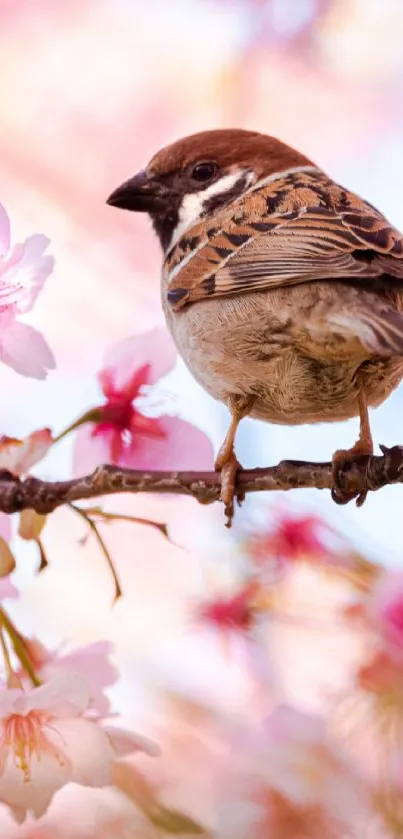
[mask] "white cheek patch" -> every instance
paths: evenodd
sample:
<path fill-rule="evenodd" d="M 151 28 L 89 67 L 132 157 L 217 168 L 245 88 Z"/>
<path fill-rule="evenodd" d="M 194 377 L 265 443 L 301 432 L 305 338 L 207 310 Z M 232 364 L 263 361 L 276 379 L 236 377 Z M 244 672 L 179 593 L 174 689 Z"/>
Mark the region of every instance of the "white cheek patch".
<path fill-rule="evenodd" d="M 167 253 L 175 245 L 182 235 L 202 218 L 206 204 L 211 198 L 224 192 L 230 191 L 237 183 L 241 179 L 245 179 L 245 191 L 249 188 L 255 177 L 253 172 L 248 172 L 244 169 L 239 169 L 224 176 L 209 186 L 195 193 L 191 193 L 184 196 L 179 212 L 179 221 L 175 229 L 171 240 L 167 249 Z"/>
<path fill-rule="evenodd" d="M 179 212 L 179 221 L 174 231 L 170 242 L 165 252 L 168 253 L 176 244 L 185 232 L 198 222 L 203 216 L 206 204 L 215 195 L 232 190 L 239 180 L 243 179 L 245 184 L 243 194 L 251 193 L 275 181 L 300 172 L 319 172 L 318 167 L 308 164 L 293 167 L 274 173 L 257 180 L 254 172 L 241 168 L 224 176 L 205 189 L 184 196 Z M 185 256 L 181 262 L 174 268 L 170 279 L 172 279 L 195 254 L 196 249 Z"/>

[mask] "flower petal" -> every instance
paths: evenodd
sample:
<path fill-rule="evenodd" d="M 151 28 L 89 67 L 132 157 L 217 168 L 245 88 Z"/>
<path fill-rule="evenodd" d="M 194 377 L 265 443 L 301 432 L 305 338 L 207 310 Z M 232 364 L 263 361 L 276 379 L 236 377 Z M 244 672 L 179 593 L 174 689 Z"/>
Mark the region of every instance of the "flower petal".
<path fill-rule="evenodd" d="M 50 678 L 57 673 L 68 672 L 74 672 L 83 676 L 88 682 L 91 693 L 89 708 L 96 710 L 99 715 L 106 716 L 110 711 L 110 702 L 104 693 L 104 689 L 116 682 L 119 677 L 119 672 L 108 658 L 114 646 L 108 642 L 100 641 L 85 646 L 65 655 L 57 656 L 57 654 L 50 655 L 48 659 L 40 669 L 41 677 Z"/>
<path fill-rule="evenodd" d="M 23 696 L 23 691 L 19 688 L 5 688 L 0 689 L 0 719 L 8 716 L 16 711 L 15 703 Z M 0 748 L 0 760 L 3 756 Z"/>
<path fill-rule="evenodd" d="M 79 428 L 75 436 L 73 455 L 73 475 L 79 477 L 92 471 L 99 465 L 112 462 L 111 450 L 114 437 L 114 430 L 106 428 L 101 431 L 103 433 L 93 434 L 95 425 L 91 423 L 87 423 Z"/>
<path fill-rule="evenodd" d="M 17 476 L 28 472 L 31 467 L 44 458 L 53 443 L 53 440 L 49 429 L 41 429 L 32 433 L 24 440 L 20 440 L 4 436 L 0 437 L 0 468 L 8 471 Z"/>
<path fill-rule="evenodd" d="M 44 428 L 33 432 L 24 439 L 19 455 L 19 473 L 25 473 L 45 457 L 49 450 L 53 444 L 53 439 L 50 429 Z"/>
<path fill-rule="evenodd" d="M 138 430 L 133 434 L 131 443 L 121 449 L 121 455 L 115 460 L 113 456 L 113 441 L 115 437 L 115 431 L 106 427 L 98 434 L 93 435 L 94 425 L 89 423 L 77 430 L 73 459 L 73 474 L 79 476 L 91 471 L 99 465 L 114 462 L 123 467 L 138 469 L 153 469 L 170 470 L 185 469 L 204 470 L 211 469 L 213 464 L 213 450 L 211 442 L 205 433 L 188 422 L 175 417 L 162 416 L 154 419 L 159 432 L 158 436 L 143 434 Z"/>
<path fill-rule="evenodd" d="M 54 369 L 56 365 L 54 356 L 46 341 L 40 332 L 33 327 L 15 320 L 4 328 L 0 317 L 0 360 L 20 374 L 29 377 L 40 379 L 45 379 L 49 370 Z"/>
<path fill-rule="evenodd" d="M 290 706 L 283 705 L 276 707 L 265 722 L 262 742 L 264 750 L 261 755 L 261 768 L 267 784 L 298 806 L 322 805 L 337 815 L 352 812 L 358 807 L 357 798 L 360 794 L 353 769 L 335 746 L 328 741 L 325 718 L 300 711 Z"/>
<path fill-rule="evenodd" d="M 167 374 L 174 366 L 177 354 L 174 343 L 166 327 L 158 327 L 148 332 L 127 338 L 109 351 L 104 358 L 104 366 L 109 374 L 109 381 L 112 385 L 114 392 L 124 391 L 130 386 L 132 379 L 136 376 L 139 369 L 148 366 L 147 384 L 153 384 L 159 379 Z"/>
<path fill-rule="evenodd" d="M 123 757 L 138 751 L 143 752 L 152 757 L 156 757 L 160 756 L 162 752 L 160 746 L 154 741 L 140 734 L 118 727 L 102 725 L 103 729 L 107 734 L 110 742 L 115 753 L 116 757 Z"/>
<path fill-rule="evenodd" d="M 54 266 L 54 258 L 44 253 L 49 244 L 49 239 L 41 234 L 37 234 L 28 238 L 23 245 L 16 246 L 9 256 L 10 264 L 1 275 L 0 290 L 0 302 L 3 302 L 3 296 L 10 297 L 10 302 L 15 303 L 17 312 L 22 314 L 32 309 L 36 299 L 43 287 L 46 280 L 53 270 Z"/>
<path fill-rule="evenodd" d="M 64 754 L 64 749 L 60 750 L 61 741 L 59 736 L 56 748 L 41 748 L 40 754 L 33 753 L 30 761 L 28 781 L 22 769 L 17 765 L 11 750 L 8 754 L 0 781 L 0 801 L 18 810 L 20 818 L 28 811 L 33 811 L 37 818 L 45 813 L 55 792 L 63 786 L 70 780 L 71 772 L 70 762 Z"/>
<path fill-rule="evenodd" d="M 131 431 L 132 435 L 143 435 L 147 437 L 158 437 L 165 440 L 166 435 L 164 429 L 160 426 L 159 419 L 155 417 L 150 417 L 143 414 L 139 411 L 135 410 L 132 417 L 131 426 Z"/>
<path fill-rule="evenodd" d="M 25 714 L 32 710 L 46 711 L 53 717 L 73 717 L 85 711 L 88 707 L 90 700 L 90 689 L 87 681 L 76 673 L 66 672 L 58 675 L 46 683 L 23 693 L 14 702 L 15 713 Z"/>
<path fill-rule="evenodd" d="M 213 468 L 213 450 L 211 442 L 205 433 L 188 422 L 176 417 L 163 416 L 157 418 L 159 426 L 165 433 L 165 437 L 147 437 L 139 434 L 134 437 L 131 445 L 124 449 L 118 464 L 123 467 L 138 469 L 178 470 L 182 469 L 197 470 L 207 470 Z"/>
<path fill-rule="evenodd" d="M 8 251 L 10 247 L 10 224 L 9 219 L 4 207 L 0 203 L 0 257 L 5 255 Z"/>
<path fill-rule="evenodd" d="M 27 811 L 23 808 L 18 807 L 14 807 L 9 805 L 9 809 L 14 820 L 19 825 L 24 823 L 26 819 L 27 813 Z"/>
<path fill-rule="evenodd" d="M 385 569 L 375 583 L 366 604 L 366 615 L 370 623 L 378 633 L 383 644 L 394 657 L 403 658 L 403 572 Z"/>
<path fill-rule="evenodd" d="M 0 579 L 0 602 L 5 599 L 9 598 L 10 599 L 15 599 L 19 597 L 19 592 L 18 590 L 11 581 L 9 576 L 4 578 Z"/>
<path fill-rule="evenodd" d="M 108 399 L 116 395 L 114 385 L 114 376 L 113 371 L 110 367 L 104 368 L 98 373 L 98 381 L 104 396 Z"/>
<path fill-rule="evenodd" d="M 273 712 L 265 719 L 264 724 L 265 735 L 271 747 L 284 750 L 290 743 L 305 747 L 306 745 L 310 746 L 314 743 L 321 744 L 326 741 L 326 730 L 324 720 L 320 717 L 297 710 L 291 706 L 286 704 L 277 706 Z"/>
<path fill-rule="evenodd" d="M 95 787 L 102 787 L 112 783 L 112 766 L 115 755 L 112 746 L 106 733 L 98 723 L 87 720 L 80 718 L 58 720 L 55 735 L 59 732 L 63 739 L 63 751 L 69 758 L 71 762 L 71 780 L 84 786 Z"/>

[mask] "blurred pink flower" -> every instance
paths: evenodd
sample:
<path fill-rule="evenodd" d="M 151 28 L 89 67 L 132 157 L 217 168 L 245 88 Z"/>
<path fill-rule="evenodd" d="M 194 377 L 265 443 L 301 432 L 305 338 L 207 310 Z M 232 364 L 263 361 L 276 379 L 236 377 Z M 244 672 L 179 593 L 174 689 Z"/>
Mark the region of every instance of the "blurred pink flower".
<path fill-rule="evenodd" d="M 44 458 L 53 443 L 52 435 L 49 429 L 46 428 L 33 432 L 23 440 L 8 437 L 4 435 L 0 437 L 0 471 L 3 470 L 7 471 L 18 477 L 26 473 L 38 462 Z"/>
<path fill-rule="evenodd" d="M 248 551 L 254 566 L 275 572 L 274 581 L 286 571 L 290 563 L 302 561 L 318 563 L 345 565 L 346 559 L 339 545 L 337 552 L 326 543 L 325 535 L 330 536 L 333 532 L 326 522 L 318 516 L 300 516 L 282 513 L 274 525 L 268 531 L 252 536 L 248 543 Z"/>
<path fill-rule="evenodd" d="M 110 713 L 111 708 L 109 700 L 103 690 L 116 682 L 119 677 L 118 669 L 110 662 L 108 657 L 114 648 L 110 642 L 104 641 L 96 642 L 63 655 L 59 650 L 49 650 L 36 639 L 30 639 L 25 641 L 29 651 L 31 661 L 36 673 L 43 681 L 47 681 L 61 674 L 74 672 L 86 679 L 91 690 L 89 709 L 104 717 Z"/>
<path fill-rule="evenodd" d="M 328 738 L 324 720 L 286 705 L 278 706 L 266 720 L 263 728 L 238 746 L 239 758 L 227 790 L 222 799 L 224 805 L 220 813 L 219 839 L 266 839 L 269 835 L 281 839 L 325 839 L 348 835 L 348 828 L 354 820 L 361 818 L 368 805 L 365 787 L 345 757 Z M 231 784 L 234 801 L 228 803 L 227 796 L 231 800 Z"/>
<path fill-rule="evenodd" d="M 264 640 L 264 626 L 266 622 L 261 620 L 262 615 L 266 616 L 273 606 L 273 599 L 270 592 L 265 589 L 258 580 L 253 579 L 244 583 L 234 594 L 227 596 L 217 596 L 200 604 L 197 610 L 197 617 L 204 627 L 208 627 L 220 635 L 219 640 L 223 641 L 223 652 L 237 663 L 260 684 L 268 685 L 273 683 L 273 671 L 271 658 Z"/>
<path fill-rule="evenodd" d="M 111 784 L 113 779 L 113 765 L 116 758 L 140 750 L 152 755 L 159 754 L 159 748 L 151 741 L 127 731 L 102 725 L 91 719 L 85 717 L 90 701 L 90 690 L 88 684 L 79 676 L 71 672 L 58 676 L 42 686 L 25 691 L 19 688 L 5 689 L 0 692 L 0 801 L 8 805 L 17 821 L 23 822 L 29 810 L 37 818 L 44 815 L 56 791 L 71 781 L 83 786 L 103 787 Z"/>
<path fill-rule="evenodd" d="M 31 310 L 46 280 L 53 270 L 54 264 L 53 257 L 44 253 L 50 241 L 44 236 L 39 234 L 31 236 L 22 244 L 18 244 L 10 249 L 10 228 L 9 219 L 5 210 L 0 203 L 0 360 L 22 375 L 42 379 L 46 378 L 48 370 L 55 368 L 54 356 L 42 335 L 32 326 L 20 322 L 15 318 Z"/>
<path fill-rule="evenodd" d="M 264 736 L 267 761 L 264 771 L 266 780 L 270 787 L 298 805 L 320 804 L 336 816 L 341 816 L 342 812 L 354 812 L 357 801 L 357 786 L 353 782 L 353 773 L 346 760 L 330 742 L 327 736 L 325 722 L 321 717 L 308 714 L 295 709 L 290 706 L 284 705 L 276 708 L 266 720 L 264 726 Z"/>
<path fill-rule="evenodd" d="M 107 355 L 104 368 L 99 375 L 99 381 L 106 401 L 89 412 L 96 417 L 95 422 L 87 422 L 78 431 L 75 444 L 74 471 L 79 474 L 91 470 L 101 463 L 115 463 L 123 467 L 138 469 L 156 469 L 167 470 L 187 468 L 196 469 L 211 468 L 213 459 L 211 442 L 204 433 L 189 423 L 177 417 L 163 416 L 151 417 L 144 414 L 136 401 L 145 394 L 143 388 L 154 384 L 171 370 L 177 353 L 166 329 L 156 328 L 150 332 L 125 340 Z"/>
<path fill-rule="evenodd" d="M 253 625 L 255 621 L 255 598 L 260 588 L 258 583 L 253 581 L 244 585 L 240 591 L 236 592 L 233 596 L 225 598 L 223 597 L 208 601 L 201 605 L 199 609 L 199 615 L 205 622 L 221 630 L 232 630 L 242 632 L 249 630 Z"/>
<path fill-rule="evenodd" d="M 386 570 L 378 579 L 374 586 L 367 602 L 365 611 L 367 618 L 380 636 L 381 641 L 391 655 L 403 658 L 403 572 Z"/>
<path fill-rule="evenodd" d="M 338 839 L 352 837 L 352 832 L 344 833 L 344 826 L 327 815 L 320 806 L 312 805 L 301 807 L 295 805 L 275 791 L 262 789 L 254 797 L 252 802 L 240 801 L 232 803 L 228 808 L 221 813 L 220 824 L 216 839 L 271 839 Z"/>

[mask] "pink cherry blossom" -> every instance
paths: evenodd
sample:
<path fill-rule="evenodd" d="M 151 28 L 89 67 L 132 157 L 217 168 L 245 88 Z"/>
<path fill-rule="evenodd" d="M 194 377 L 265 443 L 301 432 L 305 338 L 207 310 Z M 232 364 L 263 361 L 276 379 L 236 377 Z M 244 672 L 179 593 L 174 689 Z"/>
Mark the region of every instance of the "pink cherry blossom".
<path fill-rule="evenodd" d="M 392 656 L 403 658 L 403 572 L 386 570 L 378 578 L 366 603 L 365 614 L 370 623 L 379 635 L 381 642 Z"/>
<path fill-rule="evenodd" d="M 22 375 L 42 379 L 46 378 L 48 370 L 55 368 L 54 356 L 42 335 L 33 327 L 17 320 L 17 315 L 23 315 L 31 310 L 46 280 L 53 270 L 54 264 L 53 257 L 45 253 L 50 241 L 43 235 L 32 235 L 23 243 L 10 248 L 10 223 L 6 212 L 0 203 L 0 360 Z"/>
<path fill-rule="evenodd" d="M 280 516 L 275 526 L 265 533 L 253 537 L 249 545 L 251 556 L 256 564 L 261 565 L 274 558 L 286 564 L 303 559 L 322 559 L 329 556 L 330 551 L 323 539 L 327 524 L 317 516 L 298 516 L 287 514 Z"/>
<path fill-rule="evenodd" d="M 250 800 L 245 800 L 245 790 L 240 789 L 236 800 L 232 800 L 220 807 L 218 829 L 214 835 L 216 839 L 265 839 L 340 839 L 354 836 L 349 832 L 344 832 L 345 827 L 333 819 L 320 807 L 316 805 L 309 805 L 302 807 L 298 807 L 275 791 L 262 789 L 253 794 Z"/>
<path fill-rule="evenodd" d="M 90 688 L 90 698 L 89 709 L 95 710 L 97 714 L 103 717 L 107 716 L 111 710 L 110 702 L 104 691 L 118 680 L 119 674 L 117 669 L 111 662 L 109 658 L 114 646 L 108 641 L 95 642 L 86 646 L 64 654 L 59 650 L 49 650 L 35 639 L 28 639 L 26 643 L 35 672 L 44 682 L 63 673 L 74 672 L 86 679 Z"/>
<path fill-rule="evenodd" d="M 352 771 L 347 762 L 330 742 L 326 730 L 325 722 L 322 718 L 299 711 L 288 705 L 277 707 L 266 720 L 264 727 L 265 747 L 270 758 L 265 767 L 265 778 L 271 787 L 297 805 L 321 804 L 336 815 L 344 810 L 349 811 L 348 802 L 352 806 L 357 803 L 357 790 L 352 781 Z"/>
<path fill-rule="evenodd" d="M 364 786 L 345 756 L 329 739 L 323 719 L 284 705 L 278 706 L 266 720 L 262 730 L 258 730 L 238 744 L 238 763 L 229 779 L 220 814 L 219 839 L 248 839 L 252 836 L 261 839 L 271 836 L 281 839 L 304 839 L 348 835 L 348 827 L 356 818 L 360 819 L 369 806 Z"/>
<path fill-rule="evenodd" d="M 4 435 L 0 437 L 0 471 L 5 470 L 18 477 L 26 473 L 38 462 L 46 455 L 53 443 L 52 435 L 49 429 L 45 428 L 32 433 L 22 440 L 8 437 Z"/>
<path fill-rule="evenodd" d="M 113 765 L 116 758 L 140 750 L 152 755 L 160 754 L 158 747 L 148 739 L 124 730 L 104 725 L 86 716 L 90 702 L 90 689 L 88 683 L 74 672 L 57 676 L 42 686 L 25 691 L 21 688 L 4 689 L 0 693 L 0 801 L 8 805 L 18 821 L 23 821 L 29 811 L 38 819 L 45 813 L 55 793 L 68 782 L 72 781 L 83 786 L 103 787 L 111 784 L 113 779 Z"/>
<path fill-rule="evenodd" d="M 114 463 L 124 467 L 139 469 L 206 469 L 212 467 L 213 456 L 211 443 L 204 433 L 181 418 L 164 415 L 156 417 L 146 415 L 138 400 L 145 395 L 145 389 L 154 384 L 172 369 L 176 356 L 174 345 L 165 329 L 157 328 L 148 333 L 125 340 L 106 356 L 104 368 L 98 376 L 105 402 L 90 412 L 96 414 L 96 421 L 87 423 L 78 430 L 75 446 L 75 471 L 78 475 L 91 470 L 101 463 Z"/>
<path fill-rule="evenodd" d="M 261 617 L 273 608 L 273 600 L 271 594 L 255 578 L 242 583 L 235 593 L 226 596 L 219 595 L 203 602 L 199 606 L 196 613 L 200 624 L 220 635 L 219 640 L 223 642 L 223 652 L 242 667 L 255 680 L 260 684 L 271 685 L 273 681 L 273 670 L 271 664 L 271 659 L 264 640 L 264 622 Z"/>

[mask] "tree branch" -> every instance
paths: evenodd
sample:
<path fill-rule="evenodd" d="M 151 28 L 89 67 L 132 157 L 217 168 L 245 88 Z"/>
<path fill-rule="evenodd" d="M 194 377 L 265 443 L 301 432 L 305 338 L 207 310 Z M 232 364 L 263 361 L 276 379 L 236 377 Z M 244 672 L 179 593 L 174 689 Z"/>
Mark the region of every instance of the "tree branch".
<path fill-rule="evenodd" d="M 30 507 L 40 514 L 48 514 L 60 506 L 81 500 L 119 493 L 137 493 L 141 492 L 181 494 L 194 497 L 201 503 L 210 503 L 218 499 L 220 494 L 220 475 L 215 472 L 167 472 L 127 470 L 109 464 L 97 468 L 92 474 L 73 480 L 53 482 L 43 481 L 31 476 L 21 480 L 4 471 L 0 473 L 0 510 L 6 513 L 14 513 Z M 331 489 L 331 463 L 319 463 L 299 461 L 282 461 L 277 466 L 239 471 L 237 487 L 241 493 L 306 488 Z M 395 446 L 389 449 L 381 445 L 382 456 L 359 457 L 344 469 L 340 476 L 342 487 L 351 498 L 365 491 L 375 491 L 386 485 L 403 482 L 403 447 Z"/>

